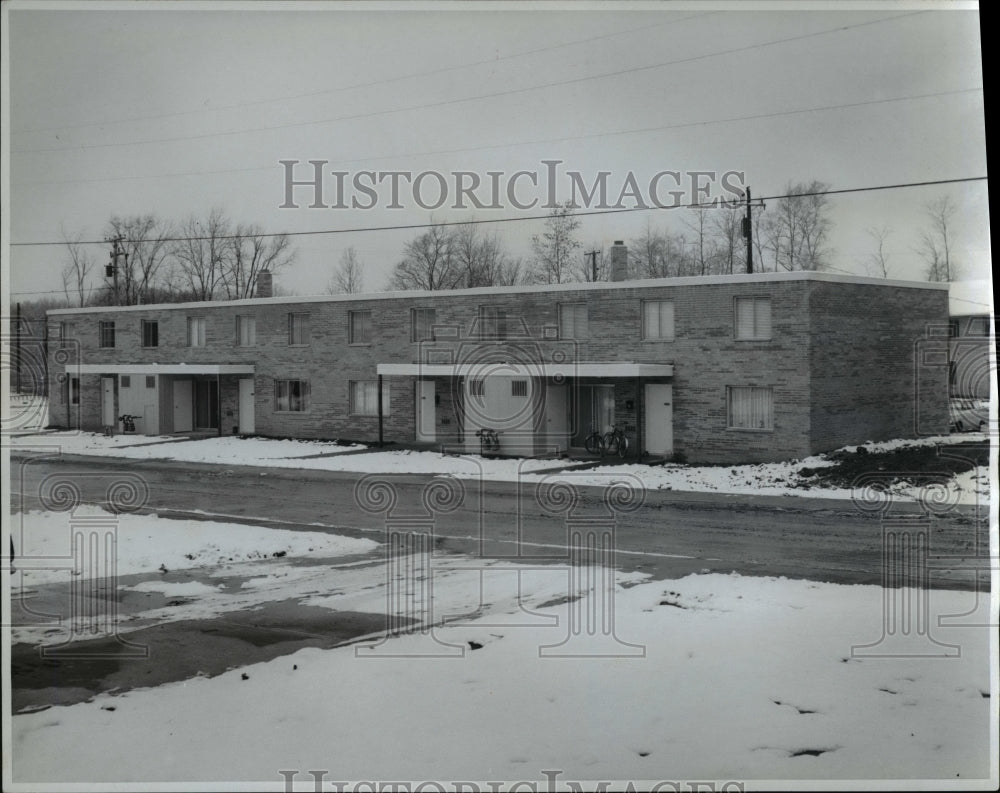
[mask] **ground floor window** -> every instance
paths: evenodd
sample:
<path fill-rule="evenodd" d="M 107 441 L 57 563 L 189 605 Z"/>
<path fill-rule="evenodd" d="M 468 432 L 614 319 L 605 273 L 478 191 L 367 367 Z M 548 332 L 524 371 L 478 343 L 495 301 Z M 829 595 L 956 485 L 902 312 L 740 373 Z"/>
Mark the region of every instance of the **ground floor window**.
<path fill-rule="evenodd" d="M 309 381 L 301 380 L 284 379 L 275 381 L 275 410 L 281 412 L 303 412 L 307 410 L 309 405 Z"/>
<path fill-rule="evenodd" d="M 378 416 L 378 380 L 367 380 L 365 381 L 350 381 L 350 415 L 367 416 Z M 384 382 L 382 388 L 382 416 L 390 416 L 389 384 Z"/>
<path fill-rule="evenodd" d="M 63 390 L 63 402 L 72 405 L 80 405 L 80 381 L 78 377 L 70 377 L 65 382 Z"/>
<path fill-rule="evenodd" d="M 731 386 L 727 388 L 728 414 L 727 426 L 734 429 L 773 430 L 773 390 L 769 387 L 737 387 Z"/>

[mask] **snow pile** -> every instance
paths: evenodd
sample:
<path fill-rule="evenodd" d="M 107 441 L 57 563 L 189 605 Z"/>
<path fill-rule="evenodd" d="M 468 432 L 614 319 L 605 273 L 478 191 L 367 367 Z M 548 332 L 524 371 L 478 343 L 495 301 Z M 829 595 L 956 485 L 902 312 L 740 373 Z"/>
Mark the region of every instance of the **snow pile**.
<path fill-rule="evenodd" d="M 50 558 L 52 569 L 18 571 L 13 580 L 16 586 L 21 575 L 25 586 L 71 580 L 73 563 L 73 532 L 82 532 L 86 537 L 95 532 L 101 537 L 113 532 L 117 544 L 116 559 L 118 576 L 168 571 L 272 558 L 311 556 L 322 558 L 367 553 L 379 546 L 375 541 L 319 532 L 286 530 L 242 524 L 170 519 L 151 515 L 112 514 L 98 507 L 83 505 L 71 512 L 33 512 L 13 514 L 12 534 L 17 556 Z M 101 575 L 100 571 L 88 567 L 81 575 Z"/>
<path fill-rule="evenodd" d="M 3 410 L 2 423 L 4 434 L 28 432 L 36 432 L 44 429 L 48 424 L 49 409 L 48 398 L 41 395 L 32 394 L 10 393 Z"/>
<path fill-rule="evenodd" d="M 574 650 L 568 609 L 597 614 L 596 597 L 570 605 L 532 605 L 531 614 L 557 618 L 557 624 L 503 624 L 495 612 L 427 634 L 397 636 L 379 647 L 394 657 L 360 658 L 353 647 L 310 649 L 226 673 L 13 717 L 16 782 L 250 781 L 278 786 L 280 769 L 299 770 L 299 781 L 311 782 L 307 769 L 329 769 L 327 780 L 534 780 L 546 790 L 543 769 L 558 769 L 560 783 L 577 780 L 793 779 L 959 779 L 968 787 L 991 772 L 990 725 L 995 714 L 988 649 L 992 629 L 939 626 L 938 615 L 968 613 L 975 605 L 975 593 L 931 591 L 928 634 L 918 648 L 940 656 L 952 644 L 952 657 L 889 657 L 852 655 L 852 647 L 870 644 L 877 655 L 883 635 L 883 589 L 731 575 L 700 575 L 617 588 L 614 627 L 620 657 L 559 657 Z M 459 658 L 412 657 L 447 644 L 464 650 Z M 114 763 L 96 748 L 114 745 Z M 895 590 L 894 599 L 915 597 L 909 590 Z"/>

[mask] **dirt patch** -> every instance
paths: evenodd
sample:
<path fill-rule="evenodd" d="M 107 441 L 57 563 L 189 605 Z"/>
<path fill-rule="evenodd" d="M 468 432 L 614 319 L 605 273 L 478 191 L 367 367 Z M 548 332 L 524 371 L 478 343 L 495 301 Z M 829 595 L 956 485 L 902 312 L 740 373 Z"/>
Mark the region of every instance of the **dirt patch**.
<path fill-rule="evenodd" d="M 833 466 L 803 467 L 797 473 L 806 480 L 793 486 L 804 488 L 820 487 L 839 488 L 850 488 L 863 477 L 866 484 L 877 489 L 886 489 L 899 484 L 919 486 L 935 483 L 981 466 L 989 466 L 989 444 L 968 442 L 934 446 L 910 446 L 888 451 L 870 451 L 862 446 L 855 452 L 838 451 L 825 456 L 835 464 Z M 885 476 L 870 478 L 872 474 Z"/>

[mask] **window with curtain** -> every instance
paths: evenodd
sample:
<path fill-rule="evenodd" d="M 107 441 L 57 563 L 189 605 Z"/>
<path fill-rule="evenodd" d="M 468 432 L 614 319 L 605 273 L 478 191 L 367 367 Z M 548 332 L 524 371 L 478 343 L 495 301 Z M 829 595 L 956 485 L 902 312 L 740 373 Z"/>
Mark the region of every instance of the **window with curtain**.
<path fill-rule="evenodd" d="M 728 419 L 727 426 L 734 429 L 773 430 L 773 390 L 769 387 L 737 387 L 731 386 L 727 388 L 728 396 Z"/>
<path fill-rule="evenodd" d="M 735 338 L 739 340 L 771 340 L 771 302 L 769 297 L 737 297 L 735 301 Z"/>
<path fill-rule="evenodd" d="M 649 300 L 643 302 L 643 339 L 671 340 L 674 338 L 674 305 L 672 300 Z"/>
<path fill-rule="evenodd" d="M 369 310 L 349 311 L 349 344 L 367 344 L 372 342 L 372 312 Z"/>
<path fill-rule="evenodd" d="M 274 383 L 275 391 L 275 410 L 279 412 L 303 412 L 308 409 L 310 392 L 309 381 L 293 379 L 276 379 Z"/>
<path fill-rule="evenodd" d="M 561 339 L 585 339 L 588 335 L 588 310 L 587 303 L 564 303 L 559 305 L 559 335 Z"/>
<path fill-rule="evenodd" d="M 367 416 L 378 416 L 378 380 L 367 380 L 365 381 L 350 381 L 350 415 Z M 387 416 L 391 415 L 390 404 L 390 395 L 388 382 L 383 381 L 382 396 L 382 416 Z"/>

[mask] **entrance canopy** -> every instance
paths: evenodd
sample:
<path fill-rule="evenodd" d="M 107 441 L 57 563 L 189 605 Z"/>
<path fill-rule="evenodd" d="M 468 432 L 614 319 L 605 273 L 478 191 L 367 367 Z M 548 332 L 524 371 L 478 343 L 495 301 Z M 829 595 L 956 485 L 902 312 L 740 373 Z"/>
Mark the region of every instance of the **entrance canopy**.
<path fill-rule="evenodd" d="M 389 376 L 448 377 L 485 377 L 494 376 L 517 377 L 567 377 L 612 379 L 631 377 L 673 377 L 673 367 L 669 364 L 659 364 L 620 362 L 508 363 L 484 361 L 453 364 L 432 364 L 410 363 L 397 364 L 383 363 L 377 365 L 377 374 Z"/>
<path fill-rule="evenodd" d="M 255 371 L 254 365 L 250 364 L 155 364 L 67 364 L 65 368 L 67 373 L 73 375 L 96 374 L 153 375 L 157 374 L 172 375 L 253 375 Z"/>

